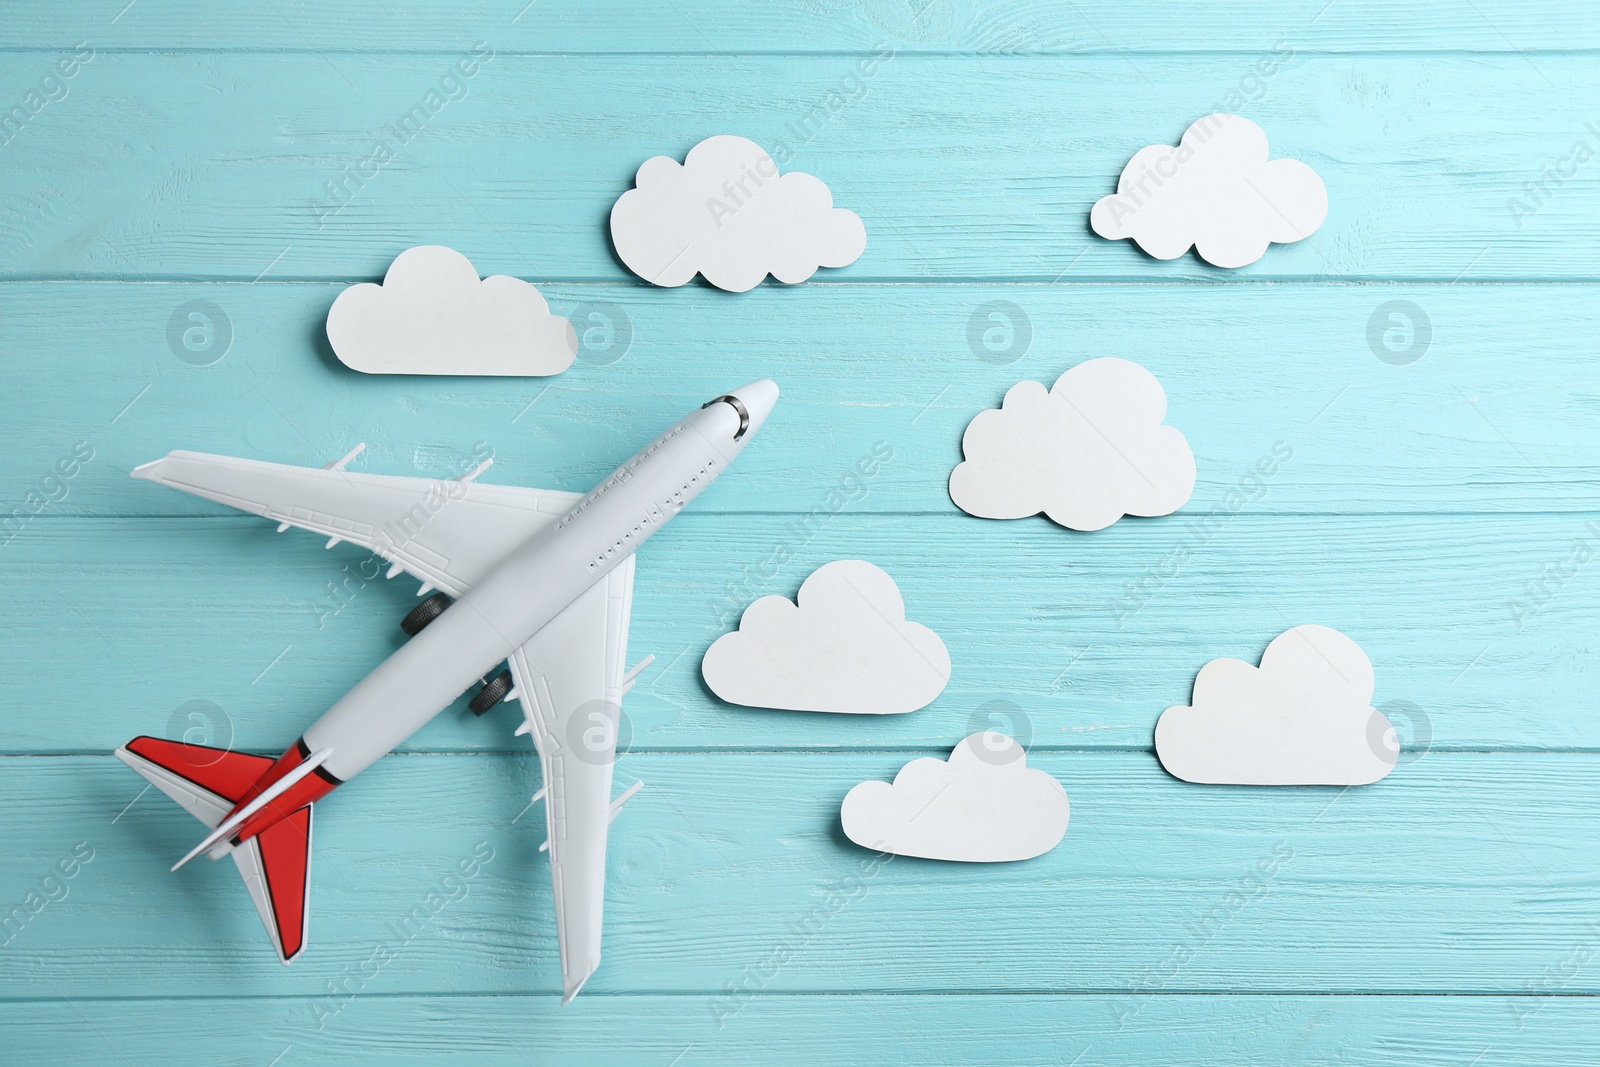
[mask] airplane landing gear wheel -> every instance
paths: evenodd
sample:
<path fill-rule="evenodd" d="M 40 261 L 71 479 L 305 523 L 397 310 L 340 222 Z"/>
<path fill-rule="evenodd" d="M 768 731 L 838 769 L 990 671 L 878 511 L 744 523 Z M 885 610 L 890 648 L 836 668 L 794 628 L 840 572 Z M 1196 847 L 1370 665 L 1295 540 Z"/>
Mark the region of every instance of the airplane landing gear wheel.
<path fill-rule="evenodd" d="M 417 604 L 400 622 L 400 627 L 408 637 L 414 637 L 448 608 L 453 601 L 444 593 L 434 593 Z"/>
<path fill-rule="evenodd" d="M 510 670 L 504 670 L 485 683 L 483 687 L 469 702 L 468 707 L 476 716 L 481 716 L 502 701 L 514 686 Z"/>

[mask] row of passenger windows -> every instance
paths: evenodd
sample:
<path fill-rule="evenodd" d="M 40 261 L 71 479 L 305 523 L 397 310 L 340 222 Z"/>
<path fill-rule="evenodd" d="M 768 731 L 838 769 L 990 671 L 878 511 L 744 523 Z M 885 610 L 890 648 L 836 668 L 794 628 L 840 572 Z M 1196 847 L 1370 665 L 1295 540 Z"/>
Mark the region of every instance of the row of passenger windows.
<path fill-rule="evenodd" d="M 565 526 L 569 518 L 585 512 L 588 508 L 611 488 L 628 480 L 644 461 L 654 454 L 668 441 L 677 435 L 679 428 L 675 426 L 658 439 L 584 498 L 568 516 L 557 523 L 554 529 L 559 531 Z"/>
<path fill-rule="evenodd" d="M 606 561 L 612 558 L 645 527 L 662 519 L 662 508 L 652 504 L 644 517 L 610 547 L 596 557 L 588 566 L 589 571 L 595 571 Z M 698 472 L 685 482 L 662 506 L 672 509 L 674 513 L 684 506 L 684 494 L 699 483 L 715 465 L 714 457 L 705 462 Z"/>

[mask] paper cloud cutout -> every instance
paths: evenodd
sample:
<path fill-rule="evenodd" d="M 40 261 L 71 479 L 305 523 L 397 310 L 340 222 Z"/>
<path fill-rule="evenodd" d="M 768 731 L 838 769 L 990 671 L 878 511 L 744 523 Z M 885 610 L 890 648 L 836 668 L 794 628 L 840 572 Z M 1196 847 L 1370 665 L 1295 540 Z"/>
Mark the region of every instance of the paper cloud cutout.
<path fill-rule="evenodd" d="M 418 246 L 403 251 L 390 265 L 382 284 L 363 283 L 348 287 L 336 298 L 326 320 L 327 337 L 338 359 L 350 368 L 366 373 L 387 374 L 542 376 L 562 372 L 572 364 L 579 344 L 570 321 L 550 312 L 546 301 L 532 283 L 501 274 L 482 279 L 466 256 L 445 246 Z"/>
<path fill-rule="evenodd" d="M 783 710 L 863 714 L 894 714 L 914 711 L 933 701 L 947 685 L 952 668 L 948 652 L 940 637 L 926 626 L 906 620 L 903 602 L 894 580 L 880 568 L 858 559 L 830 562 L 810 575 L 800 587 L 797 603 L 776 595 L 759 598 L 744 611 L 738 631 L 724 635 L 712 644 L 702 661 L 702 677 L 717 696 L 733 704 Z"/>
<path fill-rule="evenodd" d="M 1144 252 L 1160 260 L 1176 259 L 1193 246 L 1204 260 L 1219 267 L 1234 268 L 1256 262 L 1271 243 L 1289 243 L 1307 238 L 1322 225 L 1328 210 L 1324 181 L 1305 163 L 1292 159 L 1269 160 L 1267 136 L 1254 122 L 1239 116 L 1213 113 L 1187 128 L 1178 146 L 1150 145 L 1136 153 L 1120 174 L 1117 192 L 1101 199 L 1093 207 L 1090 220 L 1094 232 L 1107 239 L 1132 238 Z"/>
<path fill-rule="evenodd" d="M 1002 734 L 980 731 L 958 743 L 948 761 L 931 758 L 914 759 L 898 772 L 892 785 L 879 781 L 862 782 L 851 789 L 842 804 L 841 819 L 845 834 L 858 845 L 900 855 L 965 862 L 1003 862 L 1029 859 L 1049 851 L 1061 841 L 1068 827 L 1070 807 L 1066 791 L 1056 779 L 1044 771 L 1027 768 L 1025 751 L 1016 741 Z"/>
<path fill-rule="evenodd" d="M 658 287 L 681 287 L 699 273 L 717 288 L 741 293 L 755 287 L 769 274 L 783 283 L 802 283 L 821 267 L 843 267 L 857 260 L 865 249 L 866 235 L 862 220 L 849 210 L 834 208 L 830 188 L 818 178 L 801 172 L 783 174 L 762 147 L 742 137 L 724 135 L 707 138 L 691 149 L 682 165 L 667 155 L 650 158 L 638 169 L 635 188 L 624 193 L 611 210 L 610 225 L 616 252 L 631 271 Z"/>
<path fill-rule="evenodd" d="M 1170 707 L 1158 720 L 1154 737 L 1158 757 L 1168 772 L 1185 781 L 1214 784 L 1269 785 L 1357 785 L 1373 783 L 1388 774 L 1398 762 L 1399 744 L 1391 722 L 1370 704 L 1374 688 L 1373 667 L 1363 650 L 1345 634 L 1324 626 L 1304 625 L 1290 629 L 1273 640 L 1262 655 L 1259 668 L 1239 660 L 1219 658 L 1203 666 L 1195 681 L 1191 706 Z"/>
<path fill-rule="evenodd" d="M 952 471 L 948 493 L 959 508 L 981 518 L 1013 519 L 1043 513 L 1056 523 L 1082 532 L 1104 529 L 1125 515 L 1154 516 L 1174 513 L 1192 497 L 1196 479 L 1195 459 L 1181 431 L 1162 424 L 1168 406 L 1162 386 L 1148 370 L 1133 362 L 1111 357 L 1090 360 L 1066 371 L 1050 390 L 1034 381 L 1019 382 L 1007 392 L 1001 408 L 985 411 L 973 418 L 962 439 L 965 460 Z"/>

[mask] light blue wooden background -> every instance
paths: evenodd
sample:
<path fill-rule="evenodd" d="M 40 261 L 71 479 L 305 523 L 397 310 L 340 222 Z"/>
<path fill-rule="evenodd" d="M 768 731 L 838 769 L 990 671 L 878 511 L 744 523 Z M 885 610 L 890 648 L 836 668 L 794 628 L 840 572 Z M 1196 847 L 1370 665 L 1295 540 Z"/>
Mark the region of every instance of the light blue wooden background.
<path fill-rule="evenodd" d="M 1574 0 L 984 3 L 979 0 L 349 3 L 95 2 L 10 8 L 0 58 L 0 108 L 19 103 L 79 44 L 94 56 L 0 146 L 3 510 L 50 498 L 0 549 L 6 610 L 0 805 L 0 908 L 52 898 L 0 943 L 0 1033 L 7 1062 L 322 1063 L 366 1053 L 428 1062 L 450 1051 L 490 1063 L 1530 1064 L 1593 1061 L 1600 1012 L 1600 717 L 1595 713 L 1600 289 L 1600 20 Z M 366 471 L 444 474 L 482 440 L 498 457 L 490 479 L 581 490 L 694 403 L 759 375 L 781 381 L 784 404 L 740 465 L 640 557 L 633 649 L 659 658 L 627 705 L 632 740 L 618 777 L 648 781 L 612 837 L 605 964 L 578 1002 L 562 1010 L 548 878 L 524 805 L 538 774 L 508 711 L 477 721 L 457 707 L 326 805 L 318 830 L 311 950 L 279 968 L 229 864 L 166 873 L 198 826 L 106 754 L 136 732 L 183 735 L 274 753 L 392 647 L 415 584 L 350 581 L 348 603 L 329 617 L 317 607 L 363 557 L 127 478 L 127 469 L 177 447 L 319 464 L 366 440 Z M 1079 536 L 1039 520 L 990 524 L 957 513 L 943 491 L 966 422 L 1012 385 L 1102 354 L 1134 358 L 1157 373 L 1200 462 L 1192 513 L 1214 508 L 1279 441 L 1294 458 L 1203 544 L 1183 514 Z M 1275 633 L 1305 620 L 1340 627 L 1363 644 L 1407 742 L 1407 763 L 1370 789 L 1249 791 L 1187 786 L 1164 775 L 1149 748 L 1153 724 L 1212 656 L 1254 658 Z M 726 131 L 790 147 L 869 227 L 860 262 L 796 288 L 650 290 L 611 255 L 604 219 L 642 160 Z M 859 555 L 885 566 L 953 653 L 953 683 L 929 709 L 880 721 L 774 714 L 721 707 L 698 681 L 697 660 L 746 599 L 793 590 L 822 561 Z M 556 310 L 632 338 L 549 381 L 365 379 L 339 368 L 320 333 L 332 297 L 414 243 L 452 244 L 483 271 L 535 279 Z M 1243 112 L 1325 177 L 1333 208 L 1317 236 L 1230 274 L 1092 238 L 1086 215 L 1132 153 L 1221 105 Z M 865 858 L 836 827 L 841 796 L 983 725 L 1017 729 L 1072 795 L 1074 819 L 1063 846 L 1029 864 L 973 868 L 899 859 L 856 883 Z M 495 55 L 339 212 L 321 219 L 312 202 L 479 41 Z M 207 367 L 179 360 L 168 341 L 168 316 L 195 299 L 213 303 L 232 328 L 227 354 Z M 1400 363 L 1368 329 L 1387 301 L 1407 301 L 1432 323 L 1422 359 Z M 1006 366 L 968 338 L 995 300 L 1032 330 L 1028 350 Z M 495 858 L 412 937 L 394 927 L 481 846 Z M 1196 558 L 1120 617 L 1118 597 L 1184 542 Z M 826 502 L 857 460 L 881 442 L 894 456 L 837 511 Z M 64 484 L 46 474 L 81 442 L 95 457 Z M 94 856 L 68 881 L 47 878 L 76 849 Z M 832 112 L 808 140 L 791 132 L 817 106 Z M 887 50 L 871 79 L 849 80 L 859 58 Z"/>

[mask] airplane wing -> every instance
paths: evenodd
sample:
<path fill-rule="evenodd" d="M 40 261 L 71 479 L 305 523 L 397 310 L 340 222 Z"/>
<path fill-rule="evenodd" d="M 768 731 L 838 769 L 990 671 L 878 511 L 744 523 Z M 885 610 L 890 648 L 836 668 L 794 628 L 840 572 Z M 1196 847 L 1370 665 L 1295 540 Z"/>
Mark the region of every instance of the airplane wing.
<path fill-rule="evenodd" d="M 135 468 L 132 475 L 280 522 L 280 531 L 293 525 L 329 537 L 328 548 L 344 540 L 364 546 L 391 563 L 390 577 L 402 569 L 424 582 L 424 592 L 435 587 L 457 598 L 516 546 L 569 510 L 582 494 L 477 483 L 472 480 L 482 468 L 458 480 L 442 480 L 348 472 L 341 466 L 357 453 L 325 468 L 310 468 L 178 450 L 161 459 Z"/>
<path fill-rule="evenodd" d="M 563 1003 L 569 1003 L 598 966 L 600 955 L 608 825 L 614 814 L 611 789 L 621 699 L 644 664 L 626 675 L 624 671 L 635 561 L 631 556 L 581 596 L 508 659 L 525 720 L 516 733 L 531 733 L 542 764 L 548 841 L 563 977 Z"/>

